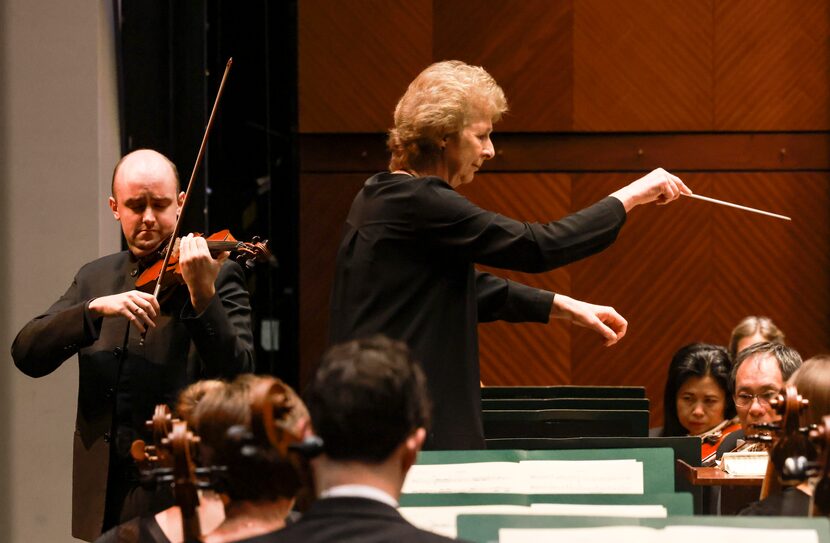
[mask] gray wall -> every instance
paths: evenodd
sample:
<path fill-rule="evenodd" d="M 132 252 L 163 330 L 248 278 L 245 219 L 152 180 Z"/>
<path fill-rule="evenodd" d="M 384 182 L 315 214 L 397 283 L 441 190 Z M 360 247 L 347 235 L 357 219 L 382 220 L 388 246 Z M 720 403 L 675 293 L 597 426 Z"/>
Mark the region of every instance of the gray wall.
<path fill-rule="evenodd" d="M 85 262 L 118 249 L 120 232 L 107 207 L 111 169 L 119 155 L 111 0 L 0 0 L 0 247 L 4 256 L 0 269 L 0 339 L 5 359 L 0 375 L 0 540 L 12 542 L 71 542 L 71 451 L 77 388 L 76 358 L 69 359 L 57 372 L 37 380 L 26 377 L 15 368 L 7 351 L 18 329 L 28 320 L 45 309 L 67 289 L 77 268 Z"/>

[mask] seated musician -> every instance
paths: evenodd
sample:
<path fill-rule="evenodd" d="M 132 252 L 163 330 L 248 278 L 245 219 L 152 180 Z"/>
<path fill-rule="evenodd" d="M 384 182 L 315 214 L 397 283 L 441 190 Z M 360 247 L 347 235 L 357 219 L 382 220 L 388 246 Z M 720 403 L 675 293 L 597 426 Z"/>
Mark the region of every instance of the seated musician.
<path fill-rule="evenodd" d="M 801 357 L 797 351 L 784 345 L 767 342 L 753 345 L 740 352 L 735 360 L 730 376 L 730 386 L 741 426 L 741 430 L 733 432 L 726 437 L 717 449 L 718 458 L 725 452 L 740 450 L 750 450 L 757 448 L 757 444 L 743 442 L 748 428 L 752 424 L 773 422 L 778 420 L 778 416 L 770 406 L 770 400 L 778 394 L 784 384 L 801 365 Z"/>
<path fill-rule="evenodd" d="M 731 333 L 729 344 L 729 350 L 730 360 L 735 361 L 737 357 L 738 353 L 750 346 L 759 343 L 767 342 L 785 344 L 785 335 L 775 324 L 770 318 L 762 316 L 747 316 L 738 323 Z"/>
<path fill-rule="evenodd" d="M 323 453 L 311 462 L 319 498 L 299 521 L 272 535 L 256 539 L 256 543 L 281 542 L 355 542 L 440 542 L 452 540 L 417 528 L 406 521 L 396 510 L 406 474 L 415 461 L 426 435 L 430 409 L 424 374 L 404 344 L 379 336 L 335 345 L 326 353 L 306 395 L 314 431 L 323 441 Z"/>
<path fill-rule="evenodd" d="M 669 369 L 664 396 L 664 424 L 660 436 L 681 436 L 685 435 L 700 436 L 702 440 L 702 458 L 704 462 L 716 452 L 717 446 L 726 435 L 740 428 L 737 421 L 734 403 L 729 391 L 729 375 L 731 366 L 726 349 L 720 346 L 698 343 L 693 343 L 682 348 L 674 355 Z"/>
<path fill-rule="evenodd" d="M 208 381 L 193 384 L 181 394 L 177 408 L 200 439 L 199 456 L 202 466 L 225 466 L 227 470 L 215 477 L 219 482 L 216 492 L 202 492 L 198 514 L 204 543 L 227 543 L 255 537 L 278 530 L 285 526 L 297 495 L 301 488 L 302 476 L 288 459 L 280 457 L 273 448 L 258 442 L 254 443 L 238 437 L 251 436 L 252 400 L 254 389 L 263 384 L 281 383 L 286 393 L 281 419 L 299 439 L 307 429 L 309 417 L 304 404 L 292 389 L 276 378 L 241 375 L 234 382 Z M 166 543 L 183 541 L 181 510 L 177 507 L 172 507 L 151 517 L 136 518 L 105 533 L 96 543 L 126 543 L 137 542 Z"/>
<path fill-rule="evenodd" d="M 807 360 L 797 372 L 787 382 L 794 385 L 801 396 L 809 400 L 808 408 L 801 414 L 800 421 L 801 426 L 821 423 L 823 417 L 830 414 L 830 355 L 820 355 Z M 816 481 L 808 480 L 796 486 L 784 486 L 781 493 L 772 494 L 763 500 L 751 504 L 739 513 L 740 515 L 757 516 L 809 516 L 811 512 L 811 498 Z"/>

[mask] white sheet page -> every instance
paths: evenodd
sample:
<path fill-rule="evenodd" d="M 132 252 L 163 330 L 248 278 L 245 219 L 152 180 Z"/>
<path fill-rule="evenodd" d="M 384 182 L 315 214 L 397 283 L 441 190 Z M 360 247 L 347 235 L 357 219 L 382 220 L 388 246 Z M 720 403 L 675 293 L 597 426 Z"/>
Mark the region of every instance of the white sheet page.
<path fill-rule="evenodd" d="M 515 462 L 482 462 L 476 463 L 426 465 L 414 465 L 406 477 L 402 492 L 406 494 L 413 493 L 524 493 L 516 489 L 521 475 L 519 464 Z"/>
<path fill-rule="evenodd" d="M 499 530 L 499 543 L 537 543 L 555 541 L 566 541 L 570 543 L 607 543 L 611 540 L 615 543 L 699 543 L 703 541 L 752 541 L 752 543 L 779 543 L 783 541 L 790 543 L 819 543 L 819 538 L 815 530 L 791 529 L 769 529 L 734 527 L 702 526 L 669 526 L 663 529 L 657 529 L 639 526 L 607 526 L 605 527 L 549 529 L 528 529 L 506 528 Z"/>
<path fill-rule="evenodd" d="M 616 517 L 653 518 L 666 518 L 668 515 L 666 507 L 661 505 L 641 504 L 634 505 L 614 504 L 564 504 L 534 503 L 530 505 L 530 512 L 549 515 L 564 516 L 593 516 Z"/>
<path fill-rule="evenodd" d="M 521 493 L 532 494 L 644 494 L 643 463 L 632 459 L 625 460 L 587 460 L 583 461 L 563 460 L 523 461 L 519 463 L 522 471 L 521 479 L 527 482 L 527 488 Z"/>

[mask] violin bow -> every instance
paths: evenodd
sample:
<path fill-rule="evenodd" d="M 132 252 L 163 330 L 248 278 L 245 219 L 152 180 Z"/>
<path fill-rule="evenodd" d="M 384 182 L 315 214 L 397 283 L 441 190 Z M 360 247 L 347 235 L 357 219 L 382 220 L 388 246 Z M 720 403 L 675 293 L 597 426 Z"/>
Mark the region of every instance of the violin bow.
<path fill-rule="evenodd" d="M 228 59 L 212 109 L 191 174 L 190 178 L 187 184 L 184 198 L 171 237 L 165 252 L 162 264 L 153 294 L 154 297 L 158 298 L 163 282 L 165 272 L 172 253 L 175 242 L 180 232 L 181 222 L 185 210 L 190 197 L 193 182 L 198 172 L 203 159 L 209 135 L 214 122 L 219 103 L 221 98 L 232 63 L 232 57 Z M 146 334 L 146 329 L 141 338 L 142 345 Z"/>

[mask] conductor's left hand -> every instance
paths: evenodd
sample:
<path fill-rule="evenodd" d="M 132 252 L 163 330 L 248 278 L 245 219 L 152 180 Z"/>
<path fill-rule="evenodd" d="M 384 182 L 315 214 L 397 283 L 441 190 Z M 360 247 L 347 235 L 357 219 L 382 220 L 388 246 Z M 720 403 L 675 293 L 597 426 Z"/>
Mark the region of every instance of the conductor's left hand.
<path fill-rule="evenodd" d="M 551 318 L 562 318 L 567 319 L 577 325 L 594 330 L 605 338 L 605 345 L 609 346 L 614 344 L 625 335 L 627 328 L 627 321 L 611 307 L 591 304 L 556 293 L 551 312 Z"/>

